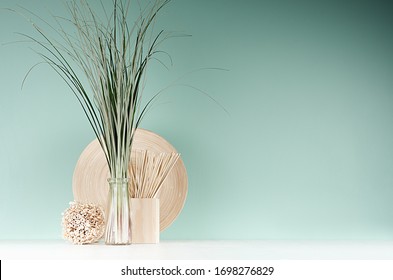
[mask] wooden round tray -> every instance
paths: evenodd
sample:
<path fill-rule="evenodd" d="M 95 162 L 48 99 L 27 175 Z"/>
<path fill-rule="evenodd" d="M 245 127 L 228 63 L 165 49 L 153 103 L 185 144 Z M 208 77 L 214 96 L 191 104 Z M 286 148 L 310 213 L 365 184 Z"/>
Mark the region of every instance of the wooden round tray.
<path fill-rule="evenodd" d="M 73 178 L 73 192 L 75 201 L 86 203 L 92 203 L 100 205 L 104 209 L 106 209 L 109 186 L 107 180 L 110 176 L 109 171 L 105 157 L 97 139 L 89 144 L 82 153 L 75 167 Z M 160 200 L 160 231 L 162 231 L 172 224 L 181 211 L 184 205 L 188 188 L 188 183 L 186 170 L 183 162 L 180 157 L 174 167 L 168 175 L 160 191 L 157 196 Z M 173 146 L 160 136 L 150 131 L 142 129 L 137 129 L 133 142 L 133 149 L 140 150 L 147 150 L 158 153 L 163 152 L 168 153 L 177 152 Z"/>

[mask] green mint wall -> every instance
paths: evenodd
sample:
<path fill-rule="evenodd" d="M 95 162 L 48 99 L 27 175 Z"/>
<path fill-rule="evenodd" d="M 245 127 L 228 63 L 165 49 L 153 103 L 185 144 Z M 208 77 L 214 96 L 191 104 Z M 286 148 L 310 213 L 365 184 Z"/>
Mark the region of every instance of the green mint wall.
<path fill-rule="evenodd" d="M 174 65 L 168 71 L 155 62 L 149 72 L 145 92 L 147 97 L 178 78 L 183 77 L 178 83 L 194 86 L 206 91 L 228 111 L 229 115 L 207 97 L 189 88 L 180 86 L 169 88 L 144 119 L 142 126 L 163 136 L 181 152 L 189 175 L 189 192 L 185 207 L 176 221 L 160 235 L 164 239 L 393 239 L 393 77 L 393 7 L 387 1 L 295 1 L 174 0 L 160 15 L 156 27 L 191 34 L 192 37 L 170 39 L 162 47 L 172 55 Z M 61 239 L 61 213 L 72 199 L 72 173 L 77 160 L 84 147 L 95 137 L 75 98 L 57 75 L 47 65 L 39 65 L 29 76 L 22 91 L 21 84 L 26 72 L 41 59 L 30 48 L 31 44 L 17 43 L 0 46 L 0 239 Z M 32 27 L 16 14 L 0 10 L 0 44 L 21 40 L 15 32 L 34 34 Z M 0 0 L 0 6 L 14 8 L 19 4 L 49 19 L 50 13 L 64 15 L 64 6 L 60 0 L 23 1 Z M 205 70 L 184 75 L 194 70 L 208 67 L 226 68 L 230 71 Z"/>

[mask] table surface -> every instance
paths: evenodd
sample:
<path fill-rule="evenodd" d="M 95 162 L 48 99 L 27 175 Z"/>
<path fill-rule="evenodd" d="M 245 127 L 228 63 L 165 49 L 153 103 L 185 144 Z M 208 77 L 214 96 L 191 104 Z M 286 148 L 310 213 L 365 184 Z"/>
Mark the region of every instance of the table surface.
<path fill-rule="evenodd" d="M 197 259 L 204 260 L 229 260 L 234 259 L 239 260 L 243 259 L 256 260 L 393 260 L 393 240 L 386 241 L 360 240 L 353 241 L 335 240 L 320 240 L 316 241 L 306 240 L 200 240 L 174 241 L 164 240 L 157 244 L 135 244 L 124 246 L 108 246 L 103 244 L 85 245 L 74 245 L 62 240 L 0 240 L 0 259 L 30 259 L 43 260 L 50 259 L 61 260 L 90 259 L 94 260 L 105 259 L 166 260 L 193 260 Z"/>

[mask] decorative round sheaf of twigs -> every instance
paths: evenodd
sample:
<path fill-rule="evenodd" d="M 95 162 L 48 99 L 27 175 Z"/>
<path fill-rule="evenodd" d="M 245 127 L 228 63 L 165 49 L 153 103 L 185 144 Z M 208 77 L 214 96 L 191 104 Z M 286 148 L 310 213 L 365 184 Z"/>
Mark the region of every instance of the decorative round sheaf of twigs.
<path fill-rule="evenodd" d="M 63 214 L 62 221 L 63 235 L 64 239 L 68 240 L 75 244 L 88 244 L 96 242 L 103 236 L 105 228 L 105 224 L 104 213 L 100 207 L 93 204 L 86 204 L 75 202 L 71 202 L 69 207 Z"/>

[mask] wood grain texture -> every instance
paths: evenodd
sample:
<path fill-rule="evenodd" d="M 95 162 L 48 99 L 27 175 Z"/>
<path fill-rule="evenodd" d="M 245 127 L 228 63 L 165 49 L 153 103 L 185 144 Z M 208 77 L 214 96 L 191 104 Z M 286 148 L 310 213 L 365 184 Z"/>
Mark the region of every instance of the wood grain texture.
<path fill-rule="evenodd" d="M 160 226 L 159 223 L 159 209 L 160 211 L 159 199 L 155 198 L 131 198 L 130 202 L 131 224 L 131 242 L 135 244 L 154 244 L 159 243 Z"/>
<path fill-rule="evenodd" d="M 108 167 L 104 155 L 98 141 L 94 139 L 85 149 L 82 153 L 75 167 L 73 178 L 73 193 L 75 201 L 85 203 L 90 203 L 97 204 L 105 210 L 107 205 L 107 198 L 109 187 L 107 180 L 110 176 Z M 160 200 L 160 231 L 162 231 L 171 225 L 183 208 L 186 199 L 188 187 L 188 182 L 186 170 L 183 161 L 179 158 L 174 167 L 168 175 L 160 191 L 157 196 Z M 134 135 L 133 150 L 146 150 L 158 153 L 168 153 L 177 152 L 175 148 L 161 136 L 145 129 L 138 129 Z"/>

